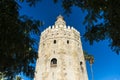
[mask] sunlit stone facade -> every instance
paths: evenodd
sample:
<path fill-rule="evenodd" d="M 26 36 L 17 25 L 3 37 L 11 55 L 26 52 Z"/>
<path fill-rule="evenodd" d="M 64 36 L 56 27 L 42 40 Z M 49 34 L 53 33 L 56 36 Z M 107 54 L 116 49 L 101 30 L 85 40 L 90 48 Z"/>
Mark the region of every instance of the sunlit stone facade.
<path fill-rule="evenodd" d="M 38 59 L 37 59 L 35 75 L 34 80 L 88 80 L 87 72 L 86 67 L 84 56 L 82 48 L 82 46 L 80 38 L 80 33 L 72 27 L 68 26 L 66 26 L 66 23 L 61 15 L 59 16 L 58 16 L 56 21 L 54 25 L 49 27 L 41 33 L 40 44 L 39 43 Z"/>

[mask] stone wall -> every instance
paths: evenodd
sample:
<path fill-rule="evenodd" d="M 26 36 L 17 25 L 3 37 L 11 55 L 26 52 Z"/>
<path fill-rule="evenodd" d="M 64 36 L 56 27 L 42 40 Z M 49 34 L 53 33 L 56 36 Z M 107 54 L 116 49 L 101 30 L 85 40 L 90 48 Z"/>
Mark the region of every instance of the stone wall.
<path fill-rule="evenodd" d="M 35 80 L 88 80 L 86 68 L 86 66 L 83 53 L 82 46 L 80 38 L 80 36 L 79 32 L 72 27 L 68 26 L 66 26 L 65 22 L 62 18 L 58 18 L 54 25 L 51 27 L 49 27 L 41 33 L 40 46 L 39 45 L 38 57 L 39 57 L 36 64 Z M 52 61 L 53 59 L 53 63 Z"/>

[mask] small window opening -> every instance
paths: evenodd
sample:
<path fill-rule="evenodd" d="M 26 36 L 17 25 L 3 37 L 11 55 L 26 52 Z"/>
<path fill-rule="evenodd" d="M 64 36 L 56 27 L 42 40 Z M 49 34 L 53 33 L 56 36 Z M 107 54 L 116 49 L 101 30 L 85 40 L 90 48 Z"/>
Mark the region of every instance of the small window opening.
<path fill-rule="evenodd" d="M 84 63 L 80 62 L 80 66 L 81 65 Z"/>
<path fill-rule="evenodd" d="M 51 61 L 51 67 L 57 67 L 57 59 L 55 58 L 54 57 Z"/>
<path fill-rule="evenodd" d="M 81 71 L 84 72 L 83 63 L 84 62 L 80 62 Z"/>
<path fill-rule="evenodd" d="M 43 46 L 45 46 L 45 43 L 43 43 Z"/>
<path fill-rule="evenodd" d="M 56 40 L 54 40 L 54 44 L 56 44 Z"/>
<path fill-rule="evenodd" d="M 69 40 L 67 40 L 67 44 L 69 44 Z"/>

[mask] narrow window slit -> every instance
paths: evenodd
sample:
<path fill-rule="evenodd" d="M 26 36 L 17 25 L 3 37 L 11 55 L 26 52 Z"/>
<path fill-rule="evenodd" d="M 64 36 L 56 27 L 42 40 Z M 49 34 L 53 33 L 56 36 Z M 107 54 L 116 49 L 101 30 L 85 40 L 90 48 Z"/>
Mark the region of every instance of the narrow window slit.
<path fill-rule="evenodd" d="M 69 44 L 69 40 L 67 40 L 67 44 Z"/>
<path fill-rule="evenodd" d="M 54 44 L 56 44 L 56 40 L 54 40 Z"/>

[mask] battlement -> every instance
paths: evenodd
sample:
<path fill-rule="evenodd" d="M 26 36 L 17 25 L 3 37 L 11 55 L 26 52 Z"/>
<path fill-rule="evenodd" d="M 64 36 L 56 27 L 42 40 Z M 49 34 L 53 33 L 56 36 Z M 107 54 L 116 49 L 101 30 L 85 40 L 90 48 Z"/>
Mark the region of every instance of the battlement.
<path fill-rule="evenodd" d="M 79 35 L 81 34 L 73 27 L 69 26 L 66 26 L 65 24 L 64 28 L 58 28 L 58 26 L 52 25 L 54 26 L 50 26 L 44 30 L 41 34 L 43 34 L 47 32 L 47 33 L 51 30 L 56 30 L 60 29 L 69 30 L 74 32 Z"/>
<path fill-rule="evenodd" d="M 43 41 L 47 39 L 58 37 L 69 38 L 79 41 L 80 39 L 80 34 L 75 28 L 68 26 L 66 26 L 66 22 L 65 22 L 63 17 L 60 15 L 57 17 L 57 19 L 54 25 L 50 26 L 41 33 L 41 41 Z"/>
<path fill-rule="evenodd" d="M 54 26 L 50 26 L 41 33 L 41 40 L 44 40 L 49 38 L 58 37 L 65 37 L 74 39 L 79 41 L 80 39 L 80 34 L 75 28 L 68 26 L 64 25 L 64 27 L 59 27 L 56 25 L 52 25 Z"/>

